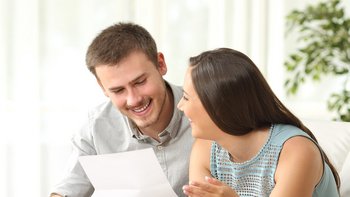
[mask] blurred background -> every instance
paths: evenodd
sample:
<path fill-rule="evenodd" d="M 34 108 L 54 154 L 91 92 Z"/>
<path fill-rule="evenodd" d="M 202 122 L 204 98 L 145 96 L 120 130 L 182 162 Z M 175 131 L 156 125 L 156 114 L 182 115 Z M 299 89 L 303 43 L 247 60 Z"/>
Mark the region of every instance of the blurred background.
<path fill-rule="evenodd" d="M 0 0 L 0 146 L 0 196 L 12 197 L 27 196 L 48 196 L 52 187 L 62 177 L 70 149 L 70 138 L 73 133 L 79 130 L 88 109 L 106 100 L 92 75 L 85 66 L 85 52 L 92 39 L 103 29 L 117 22 L 135 22 L 145 27 L 154 37 L 158 45 L 158 50 L 164 53 L 168 68 L 168 72 L 165 79 L 181 86 L 189 57 L 198 54 L 203 51 L 220 47 L 228 47 L 236 49 L 248 55 L 260 69 L 279 98 L 299 117 L 305 119 L 331 120 L 334 116 L 327 108 L 326 102 L 331 92 L 339 88 L 340 80 L 329 77 L 317 83 L 311 82 L 306 83 L 301 87 L 296 95 L 287 96 L 285 87 L 286 73 L 284 63 L 289 53 L 297 47 L 292 35 L 286 38 L 286 16 L 292 9 L 303 9 L 311 3 L 321 2 L 316 0 L 139 0 Z M 349 1 L 345 0 L 341 4 L 350 10 Z"/>

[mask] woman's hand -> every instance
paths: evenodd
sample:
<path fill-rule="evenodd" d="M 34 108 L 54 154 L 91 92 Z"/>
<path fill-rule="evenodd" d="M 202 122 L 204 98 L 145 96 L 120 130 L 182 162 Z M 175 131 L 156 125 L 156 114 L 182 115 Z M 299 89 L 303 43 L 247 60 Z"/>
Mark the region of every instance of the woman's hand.
<path fill-rule="evenodd" d="M 205 176 L 205 182 L 192 181 L 189 185 L 187 185 L 183 186 L 183 191 L 187 196 L 194 197 L 239 197 L 238 195 L 232 188 L 225 184 L 214 178 L 209 177 Z"/>

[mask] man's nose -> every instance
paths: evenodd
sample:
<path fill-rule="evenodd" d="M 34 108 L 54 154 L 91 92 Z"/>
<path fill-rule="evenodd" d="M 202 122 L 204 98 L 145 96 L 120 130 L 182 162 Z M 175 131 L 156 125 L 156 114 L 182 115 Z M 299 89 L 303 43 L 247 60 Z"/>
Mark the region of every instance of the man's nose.
<path fill-rule="evenodd" d="M 127 100 L 127 106 L 134 107 L 140 105 L 141 102 L 142 104 L 142 97 L 138 92 L 134 90 L 130 90 L 128 93 Z"/>

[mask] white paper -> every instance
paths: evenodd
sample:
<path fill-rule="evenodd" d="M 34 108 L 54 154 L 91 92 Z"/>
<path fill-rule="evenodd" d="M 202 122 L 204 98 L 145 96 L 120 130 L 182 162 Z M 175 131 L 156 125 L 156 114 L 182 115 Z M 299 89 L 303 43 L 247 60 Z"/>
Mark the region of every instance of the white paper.
<path fill-rule="evenodd" d="M 177 197 L 164 174 L 152 148 L 121 153 L 100 155 L 82 156 L 78 158 L 83 168 L 95 189 L 93 197 L 109 197 L 113 196 L 136 197 L 145 197 L 149 196 L 156 197 Z"/>

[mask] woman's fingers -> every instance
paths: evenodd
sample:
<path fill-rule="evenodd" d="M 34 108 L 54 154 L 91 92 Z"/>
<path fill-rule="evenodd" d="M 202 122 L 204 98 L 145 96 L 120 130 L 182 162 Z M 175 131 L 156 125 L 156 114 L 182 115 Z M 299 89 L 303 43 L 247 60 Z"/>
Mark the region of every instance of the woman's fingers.
<path fill-rule="evenodd" d="M 184 194 L 188 195 L 186 196 L 195 197 L 205 197 L 206 195 L 205 196 L 205 191 L 204 191 L 200 188 L 193 185 L 185 185 L 184 187 L 183 185 L 183 190 Z"/>
<path fill-rule="evenodd" d="M 205 177 L 205 182 L 192 181 L 189 185 L 185 185 L 183 188 L 184 193 L 188 196 L 191 197 L 219 197 L 223 196 L 227 197 L 228 196 L 237 197 L 238 195 L 233 189 L 224 183 L 214 178 L 209 177 Z"/>
<path fill-rule="evenodd" d="M 209 183 L 217 186 L 222 186 L 223 184 L 223 183 L 216 179 L 211 177 L 205 176 L 205 180 Z"/>

